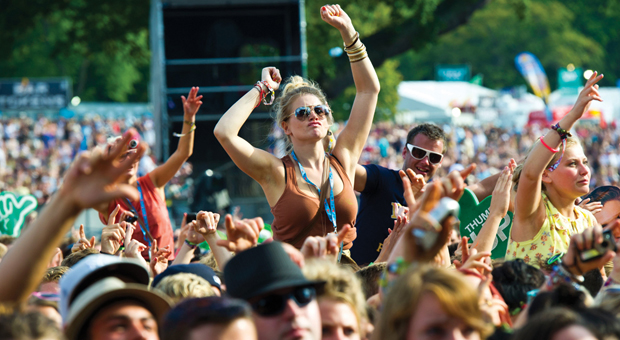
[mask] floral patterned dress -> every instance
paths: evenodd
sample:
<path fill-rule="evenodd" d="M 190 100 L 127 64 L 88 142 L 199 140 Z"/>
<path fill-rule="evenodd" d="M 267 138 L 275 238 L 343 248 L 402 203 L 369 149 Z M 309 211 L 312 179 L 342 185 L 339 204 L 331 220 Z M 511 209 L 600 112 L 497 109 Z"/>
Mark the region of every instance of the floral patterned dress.
<path fill-rule="evenodd" d="M 595 225 L 596 220 L 592 213 L 576 206 L 574 211 L 577 218 L 571 219 L 560 214 L 550 201 L 543 191 L 542 196 L 547 217 L 542 226 L 534 238 L 527 241 L 517 242 L 512 239 L 512 230 L 509 241 L 505 258 L 507 260 L 512 260 L 517 258 L 521 258 L 527 263 L 538 268 L 540 263 L 548 259 L 555 254 L 567 252 L 571 236 Z"/>

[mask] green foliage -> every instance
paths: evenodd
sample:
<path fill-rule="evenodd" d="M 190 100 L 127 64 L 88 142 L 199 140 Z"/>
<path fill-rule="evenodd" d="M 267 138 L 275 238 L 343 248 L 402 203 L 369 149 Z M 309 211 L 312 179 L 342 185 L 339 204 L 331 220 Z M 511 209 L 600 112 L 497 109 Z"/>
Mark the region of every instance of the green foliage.
<path fill-rule="evenodd" d="M 401 64 L 400 70 L 406 79 L 427 80 L 434 79 L 434 68 L 436 64 L 471 64 L 472 74 L 483 73 L 485 86 L 495 88 L 524 84 L 525 80 L 518 72 L 514 64 L 514 57 L 520 52 L 529 51 L 539 58 L 548 75 L 552 89 L 557 85 L 557 69 L 570 63 L 587 68 L 595 68 L 600 70 L 604 68 L 605 50 L 601 44 L 574 27 L 573 23 L 578 16 L 560 1 L 529 1 L 525 3 L 516 3 L 512 0 L 496 0 L 474 14 L 468 24 L 441 37 L 437 43 L 421 51 L 410 51 L 399 57 Z M 523 19 L 519 16 L 522 9 Z"/>
<path fill-rule="evenodd" d="M 106 2 L 79 0 L 46 1 L 37 0 L 29 2 L 11 2 L 3 9 L 3 13 L 12 13 L 0 17 L 0 77 L 44 77 L 69 76 L 73 79 L 74 93 L 87 101 L 148 101 L 147 87 L 149 71 L 150 53 L 148 46 L 148 25 L 149 1 L 143 0 L 128 2 L 118 1 Z"/>

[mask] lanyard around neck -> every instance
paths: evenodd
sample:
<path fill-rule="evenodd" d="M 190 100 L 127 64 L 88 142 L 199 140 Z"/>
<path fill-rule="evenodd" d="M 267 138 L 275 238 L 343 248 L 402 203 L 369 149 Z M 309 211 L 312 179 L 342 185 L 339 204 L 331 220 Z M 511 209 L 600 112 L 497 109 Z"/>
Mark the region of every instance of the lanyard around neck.
<path fill-rule="evenodd" d="M 151 247 L 151 240 L 152 236 L 151 236 L 148 224 L 148 220 L 147 216 L 143 197 L 143 193 L 140 185 L 138 181 L 137 186 L 140 196 L 140 204 L 142 216 L 143 223 L 139 223 L 141 222 L 135 208 L 129 199 L 125 198 L 135 216 L 138 217 L 138 222 L 140 229 L 149 248 Z M 148 237 L 147 235 L 148 232 Z"/>
<path fill-rule="evenodd" d="M 326 197 L 324 206 L 328 217 L 332 223 L 334 228 L 334 232 L 337 233 L 336 215 L 334 199 L 333 186 L 333 176 L 331 167 L 330 165 L 329 172 L 329 180 L 330 190 L 329 205 Z M 320 188 L 315 184 L 308 178 L 304 168 L 299 161 L 294 151 L 291 154 L 293 158 L 297 163 L 299 167 L 302 178 L 308 183 L 315 187 L 318 191 L 320 196 Z M 328 157 L 327 153 L 324 157 Z"/>

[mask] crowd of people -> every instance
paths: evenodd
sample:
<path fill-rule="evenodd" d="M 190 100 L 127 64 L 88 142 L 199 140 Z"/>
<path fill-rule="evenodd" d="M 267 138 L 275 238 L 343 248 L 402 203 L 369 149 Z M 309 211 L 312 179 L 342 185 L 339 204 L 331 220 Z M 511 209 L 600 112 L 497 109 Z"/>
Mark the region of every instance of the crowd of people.
<path fill-rule="evenodd" d="M 195 118 L 203 100 L 196 86 L 182 98 L 184 117 L 176 151 L 164 162 L 141 172 L 139 166 L 147 150 L 148 134 L 119 124 L 115 138 L 104 138 L 105 123 L 95 120 L 83 126 L 74 121 L 21 123 L 10 119 L 2 124 L 7 153 L 11 153 L 12 172 L 26 171 L 38 155 L 59 171 L 42 212 L 16 237 L 0 236 L 0 339 L 306 339 L 620 339 L 620 253 L 616 242 L 620 239 L 617 130 L 613 127 L 601 131 L 577 124 L 593 100 L 601 101 L 597 83 L 604 77 L 594 71 L 570 112 L 553 126 L 512 132 L 492 127 L 468 128 L 417 123 L 410 130 L 385 123 L 371 129 L 380 85 L 365 48 L 348 15 L 336 4 L 321 7 L 321 18 L 341 34 L 357 91 L 348 122 L 335 131 L 329 103 L 317 83 L 295 75 L 284 79 L 276 67 L 264 67 L 260 80 L 222 116 L 213 133 L 237 166 L 260 184 L 273 212 L 272 236 L 263 241 L 265 224 L 261 217 L 243 219 L 210 211 L 184 216 L 179 234 L 175 238 L 166 204 L 166 186 L 175 183 L 175 174 L 190 175 L 186 162 L 194 151 Z M 285 152 L 280 157 L 254 146 L 238 135 L 242 125 L 259 104 L 273 105 Z M 485 220 L 474 241 L 457 234 L 459 200 L 467 190 L 479 200 L 491 197 Z M 100 237 L 87 237 L 82 226 L 74 239 L 65 237 L 82 210 L 96 208 L 104 225 Z M 490 258 L 500 223 L 510 211 L 513 217 L 506 256 Z M 580 200 L 595 186 L 606 185 L 611 187 L 592 199 Z M 28 183 L 13 176 L 12 188 L 31 190 Z M 22 157 L 20 143 L 27 144 L 31 157 Z"/>

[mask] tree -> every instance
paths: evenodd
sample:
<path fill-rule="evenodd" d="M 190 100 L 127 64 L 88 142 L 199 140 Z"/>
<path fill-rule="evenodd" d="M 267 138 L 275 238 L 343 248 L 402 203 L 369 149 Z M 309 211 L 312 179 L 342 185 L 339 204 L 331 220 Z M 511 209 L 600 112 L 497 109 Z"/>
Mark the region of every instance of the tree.
<path fill-rule="evenodd" d="M 369 56 L 380 74 L 382 88 L 379 98 L 379 118 L 388 117 L 396 111 L 397 96 L 396 87 L 402 78 L 396 68 L 399 62 L 393 61 L 386 63 L 389 59 L 397 56 L 411 49 L 420 49 L 433 42 L 440 36 L 447 33 L 464 24 L 476 10 L 487 4 L 488 0 L 418 0 L 414 1 L 394 0 L 373 1 L 369 0 L 358 0 L 343 7 L 350 15 L 368 51 Z M 344 102 L 343 109 L 352 101 L 352 88 L 353 81 L 346 55 L 336 58 L 331 58 L 328 53 L 330 48 L 343 45 L 339 34 L 322 23 L 319 14 L 319 9 L 322 3 L 316 0 L 309 0 L 307 6 L 309 64 L 310 76 L 321 84 L 328 97 L 335 98 L 337 110 L 339 103 Z"/>
<path fill-rule="evenodd" d="M 473 74 L 483 73 L 485 86 L 497 88 L 526 83 L 515 67 L 514 59 L 520 52 L 529 51 L 538 57 L 546 71 L 552 88 L 557 87 L 557 69 L 570 63 L 602 70 L 604 66 L 605 50 L 598 41 L 579 31 L 572 23 L 580 16 L 574 13 L 561 1 L 530 1 L 522 16 L 515 13 L 513 3 L 509 0 L 497 0 L 475 13 L 468 24 L 441 37 L 436 44 L 420 51 L 409 51 L 399 58 L 402 71 L 406 79 L 434 79 L 434 68 L 436 64 L 470 64 Z"/>
<path fill-rule="evenodd" d="M 80 96 L 85 100 L 108 101 L 146 101 L 150 58 L 148 47 L 148 18 L 150 1 L 142 0 L 128 2 L 112 1 L 62 0 L 58 1 L 35 0 L 26 2 L 13 1 L 3 5 L 3 13 L 11 15 L 0 16 L 0 77 L 33 77 L 70 76 L 74 81 L 74 94 Z"/>

